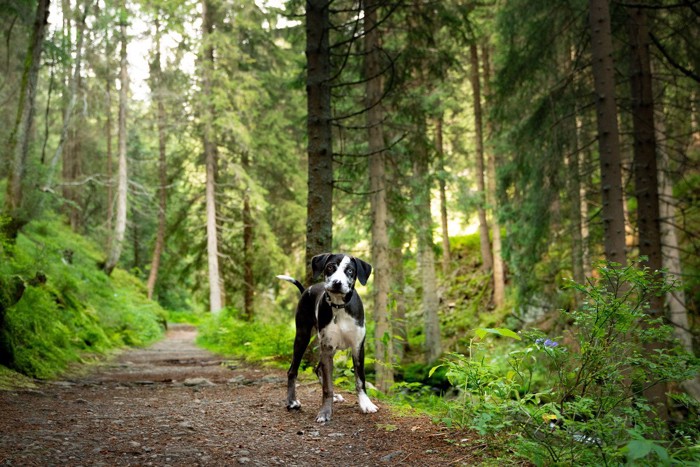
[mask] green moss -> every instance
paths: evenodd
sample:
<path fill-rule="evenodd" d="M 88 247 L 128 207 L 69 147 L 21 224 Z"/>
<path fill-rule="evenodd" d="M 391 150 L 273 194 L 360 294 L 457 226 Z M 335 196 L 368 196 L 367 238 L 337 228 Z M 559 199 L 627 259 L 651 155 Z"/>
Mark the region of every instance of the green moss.
<path fill-rule="evenodd" d="M 30 223 L 20 234 L 15 245 L 0 252 L 0 278 L 20 277 L 25 289 L 20 300 L 5 309 L 4 316 L 4 329 L 0 329 L 4 355 L 3 362 L 20 373 L 39 378 L 52 378 L 64 370 L 68 364 L 79 360 L 83 353 L 103 353 L 113 348 L 127 345 L 140 346 L 149 344 L 162 335 L 166 314 L 158 304 L 147 299 L 142 281 L 117 268 L 109 278 L 100 268 L 103 253 L 97 245 L 74 233 L 56 218 Z"/>

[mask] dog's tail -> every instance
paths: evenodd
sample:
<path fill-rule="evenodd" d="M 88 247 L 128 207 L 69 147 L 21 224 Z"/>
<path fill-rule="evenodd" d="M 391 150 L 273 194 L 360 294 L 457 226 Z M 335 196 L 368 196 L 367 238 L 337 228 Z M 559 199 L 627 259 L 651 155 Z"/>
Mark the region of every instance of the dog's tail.
<path fill-rule="evenodd" d="M 304 287 L 299 281 L 292 277 L 287 275 L 277 275 L 276 277 L 279 279 L 284 280 L 290 282 L 295 285 L 299 290 L 301 294 L 305 291 Z"/>

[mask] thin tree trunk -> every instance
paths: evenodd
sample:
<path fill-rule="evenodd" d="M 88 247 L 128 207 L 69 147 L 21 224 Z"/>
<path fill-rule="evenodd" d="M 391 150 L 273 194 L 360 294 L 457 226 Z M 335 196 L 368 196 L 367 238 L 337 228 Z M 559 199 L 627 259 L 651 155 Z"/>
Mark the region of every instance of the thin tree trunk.
<path fill-rule="evenodd" d="M 582 200 L 581 160 L 579 150 L 581 125 L 578 105 L 574 105 L 573 112 L 573 118 L 570 122 L 568 139 L 571 141 L 569 150 L 570 154 L 566 159 L 568 176 L 567 184 L 572 210 L 571 216 L 572 258 L 572 270 L 573 280 L 579 284 L 583 284 L 585 280 L 584 259 L 584 250 Z M 565 67 L 571 68 L 576 51 L 571 48 L 564 53 Z"/>
<path fill-rule="evenodd" d="M 639 233 L 639 256 L 647 256 L 645 263 L 652 271 L 660 271 L 662 267 L 662 254 L 658 189 L 659 185 L 657 163 L 657 149 L 655 131 L 651 68 L 649 49 L 649 40 L 645 10 L 637 8 L 628 8 L 629 19 L 629 33 L 631 48 L 630 72 L 634 149 L 634 161 L 635 193 L 637 200 L 637 221 Z M 645 395 L 656 409 L 658 416 L 663 420 L 668 420 L 667 384 L 659 383 L 645 390 Z M 648 313 L 655 318 L 663 316 L 663 296 L 652 295 Z M 653 343 L 645 345 L 648 352 L 653 352 L 660 348 L 661 344 Z"/>
<path fill-rule="evenodd" d="M 161 34 L 159 22 L 157 18 L 155 24 L 156 51 L 153 63 L 152 74 L 155 90 L 154 97 L 157 109 L 157 122 L 159 154 L 159 161 L 158 170 L 159 178 L 158 197 L 159 201 L 158 218 L 158 225 L 147 285 L 148 298 L 152 299 L 158 275 L 161 257 L 164 248 L 166 228 L 167 196 L 167 170 L 166 147 L 166 119 L 164 101 L 164 94 L 165 90 L 160 62 L 161 58 L 160 47 Z"/>
<path fill-rule="evenodd" d="M 493 146 L 488 152 L 487 161 L 487 199 L 491 215 L 492 257 L 493 264 L 494 304 L 497 308 L 503 306 L 505 302 L 505 271 L 504 262 L 502 256 L 502 244 L 500 223 L 498 219 L 498 208 L 496 178 L 496 157 Z M 484 44 L 482 48 L 482 58 L 484 70 L 484 93 L 487 99 L 490 97 L 490 61 L 489 44 Z M 490 123 L 487 121 L 487 128 L 488 132 L 487 137 L 491 138 L 492 130 Z"/>
<path fill-rule="evenodd" d="M 253 271 L 253 266 L 254 250 L 253 239 L 254 235 L 253 230 L 254 225 L 252 215 L 250 201 L 250 190 L 248 186 L 245 186 L 243 196 L 243 210 L 242 214 L 243 226 L 243 276 L 244 314 L 248 321 L 252 321 L 254 314 L 254 305 L 255 283 Z M 245 173 L 250 173 L 250 162 L 248 153 L 244 151 L 242 155 L 242 168 Z"/>
<path fill-rule="evenodd" d="M 427 364 L 435 362 L 441 355 L 440 327 L 438 313 L 438 303 L 433 240 L 431 208 L 431 185 L 428 170 L 429 164 L 427 150 L 425 142 L 419 139 L 414 146 L 414 180 L 413 184 L 416 218 L 421 220 L 416 227 L 417 231 L 418 266 L 420 272 L 422 291 L 421 300 L 425 329 L 425 355 Z M 416 132 L 421 139 L 425 134 L 425 122 L 423 121 L 416 127 Z"/>
<path fill-rule="evenodd" d="M 596 100 L 598 140 L 600 159 L 602 202 L 601 216 L 604 224 L 604 238 L 605 256 L 608 261 L 626 265 L 625 230 L 625 214 L 623 206 L 623 197 L 620 148 L 616 106 L 613 52 L 609 7 L 607 0 L 589 0 L 592 62 L 592 67 Z"/>
<path fill-rule="evenodd" d="M 662 244 L 662 260 L 664 269 L 677 284 L 676 289 L 666 293 L 665 300 L 669 321 L 674 328 L 674 334 L 684 349 L 692 355 L 694 352 L 693 341 L 687 309 L 685 293 L 682 287 L 682 269 L 679 244 L 675 226 L 675 203 L 672 182 L 667 174 L 670 170 L 670 161 L 667 151 L 659 149 L 662 167 L 659 171 L 660 201 L 660 213 Z M 696 377 L 681 384 L 682 388 L 700 402 L 700 375 L 696 375 Z M 665 135 L 663 112 L 657 112 L 657 135 Z M 657 136 L 657 141 L 661 140 Z"/>
<path fill-rule="evenodd" d="M 213 122 L 214 118 L 212 105 L 209 101 L 212 97 L 211 71 L 214 65 L 214 58 L 213 47 L 209 44 L 213 30 L 213 22 L 208 1 L 204 0 L 202 4 L 202 31 L 205 44 L 202 65 L 203 69 L 204 127 L 203 143 L 205 155 L 206 175 L 206 214 L 207 248 L 210 294 L 210 311 L 217 314 L 223 306 L 218 257 L 218 246 L 215 191 L 216 185 L 215 179 L 216 171 L 216 149 L 214 138 Z"/>
<path fill-rule="evenodd" d="M 124 0 L 122 0 L 120 14 L 121 18 L 120 23 L 121 48 L 120 57 L 120 80 L 118 136 L 118 169 L 117 192 L 117 206 L 115 227 L 108 258 L 104 268 L 105 272 L 110 275 L 117 264 L 121 255 L 127 222 L 127 206 L 128 180 L 127 157 L 127 118 L 129 83 L 127 53 L 127 35 L 126 28 L 127 12 Z"/>
<path fill-rule="evenodd" d="M 473 96 L 474 110 L 476 171 L 478 204 L 477 208 L 478 212 L 481 253 L 482 259 L 482 268 L 486 271 L 492 270 L 493 266 L 493 259 L 491 249 L 485 204 L 486 200 L 485 178 L 484 159 L 483 134 L 480 79 L 478 51 L 476 44 L 470 44 L 470 78 Z"/>
<path fill-rule="evenodd" d="M 8 141 L 7 150 L 10 160 L 10 164 L 4 210 L 10 221 L 4 228 L 6 234 L 9 239 L 14 240 L 22 226 L 29 221 L 28 213 L 23 212 L 23 188 L 29 150 L 29 145 L 34 117 L 36 93 L 44 39 L 48 23 L 49 7 L 49 0 L 38 0 L 32 34 L 25 60 L 20 90 L 18 109 L 15 124 Z"/>
<path fill-rule="evenodd" d="M 372 259 L 374 271 L 374 299 L 376 378 L 375 382 L 380 391 L 387 392 L 394 383 L 393 366 L 393 342 L 389 316 L 388 296 L 390 285 L 390 274 L 388 246 L 385 161 L 383 125 L 383 108 L 379 102 L 382 96 L 382 85 L 380 55 L 380 39 L 376 24 L 377 20 L 377 10 L 379 3 L 375 0 L 368 0 L 364 8 L 365 34 L 365 67 L 367 120 L 369 151 L 370 207 L 373 214 L 372 231 Z"/>
<path fill-rule="evenodd" d="M 80 80 L 85 24 L 87 15 L 91 2 L 85 1 L 83 10 L 77 26 L 76 53 L 74 71 L 70 79 L 68 102 L 64 110 L 63 123 L 58 144 L 48 167 L 45 184 L 43 189 L 46 191 L 52 190 L 53 179 L 58 161 L 61 159 L 64 147 L 73 118 L 74 110 L 78 95 L 78 85 Z"/>
<path fill-rule="evenodd" d="M 590 277 L 592 274 L 592 260 L 590 252 L 590 246 L 589 241 L 590 237 L 589 220 L 588 187 L 590 183 L 589 178 L 586 174 L 587 168 L 592 158 L 589 150 L 584 150 L 579 160 L 580 188 L 580 214 L 582 245 L 582 251 L 583 269 L 584 277 Z M 579 130 L 579 135 L 581 135 L 580 126 L 578 126 Z M 579 119 L 577 119 L 577 125 L 580 125 Z"/>
<path fill-rule="evenodd" d="M 107 151 L 106 157 L 107 189 L 107 216 L 106 223 L 107 237 L 106 246 L 111 245 L 113 228 L 112 229 L 114 197 L 113 162 L 112 139 L 112 118 L 111 75 L 108 68 L 105 83 L 106 113 L 105 131 Z"/>
<path fill-rule="evenodd" d="M 439 182 L 440 206 L 441 219 L 442 239 L 443 252 L 442 261 L 442 270 L 445 277 L 449 275 L 451 259 L 450 243 L 448 227 L 446 188 L 446 175 L 444 165 L 443 125 L 443 117 L 441 114 L 436 121 L 436 145 L 439 168 L 440 173 L 438 178 Z"/>
<path fill-rule="evenodd" d="M 390 242 L 389 257 L 391 273 L 390 295 L 393 311 L 391 314 L 391 325 L 395 344 L 394 347 L 394 355 L 396 362 L 400 364 L 408 350 L 408 339 L 406 309 L 406 298 L 404 293 L 405 285 L 403 249 L 404 240 L 403 229 L 396 227 L 396 218 L 389 213 L 389 225 L 395 226 L 390 232 Z"/>

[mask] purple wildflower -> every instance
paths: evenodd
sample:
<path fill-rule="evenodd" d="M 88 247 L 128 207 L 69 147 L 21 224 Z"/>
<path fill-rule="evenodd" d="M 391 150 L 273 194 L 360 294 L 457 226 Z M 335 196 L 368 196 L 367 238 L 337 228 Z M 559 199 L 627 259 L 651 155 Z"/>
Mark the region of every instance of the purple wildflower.
<path fill-rule="evenodd" d="M 559 345 L 558 342 L 550 340 L 551 339 L 546 339 L 544 342 L 544 346 L 547 347 L 553 348 L 558 346 Z"/>

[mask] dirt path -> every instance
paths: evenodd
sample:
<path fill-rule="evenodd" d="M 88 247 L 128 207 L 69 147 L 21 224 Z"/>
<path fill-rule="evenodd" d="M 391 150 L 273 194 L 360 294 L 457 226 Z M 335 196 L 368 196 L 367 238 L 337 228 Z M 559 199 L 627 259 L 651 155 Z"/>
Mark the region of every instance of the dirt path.
<path fill-rule="evenodd" d="M 347 402 L 335 404 L 334 420 L 324 426 L 314 422 L 320 399 L 320 388 L 317 382 L 302 382 L 298 392 L 304 408 L 297 412 L 287 412 L 283 403 L 286 381 L 285 374 L 277 370 L 255 368 L 227 361 L 194 346 L 195 331 L 192 327 L 176 326 L 168 332 L 166 339 L 147 349 L 129 351 L 91 374 L 71 380 L 43 384 L 35 390 L 0 391 L 0 465 L 36 466 L 55 465 L 169 465 L 358 466 L 397 465 L 405 466 L 474 465 L 478 449 L 457 446 L 446 441 L 447 435 L 425 418 L 395 416 L 384 406 L 375 414 L 361 415 L 354 395 L 342 392 Z"/>

